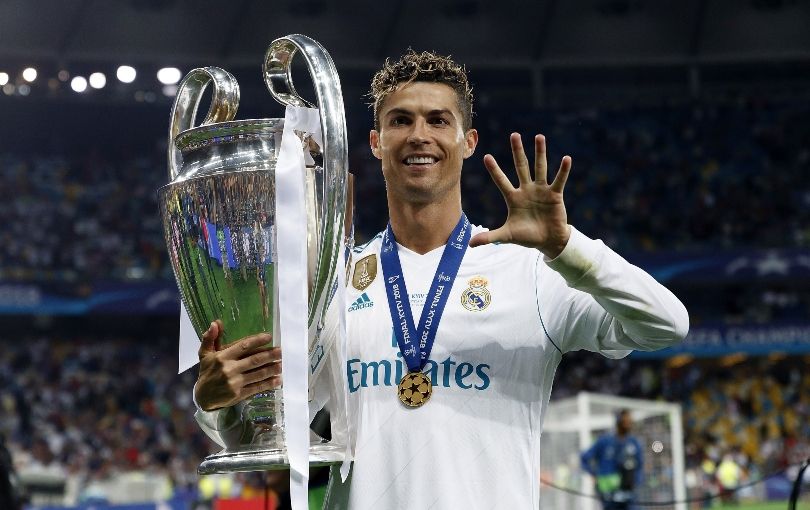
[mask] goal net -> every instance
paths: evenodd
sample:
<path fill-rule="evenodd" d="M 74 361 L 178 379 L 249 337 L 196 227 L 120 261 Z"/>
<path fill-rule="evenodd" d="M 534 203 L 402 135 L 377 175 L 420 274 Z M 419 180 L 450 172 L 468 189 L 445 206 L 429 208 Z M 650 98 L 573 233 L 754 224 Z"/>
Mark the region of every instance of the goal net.
<path fill-rule="evenodd" d="M 633 434 L 638 440 L 643 450 L 643 482 L 635 491 L 635 499 L 639 502 L 656 502 L 683 501 L 686 496 L 684 477 L 684 447 L 680 405 L 669 403 L 582 392 L 574 397 L 550 402 L 546 415 L 541 440 L 541 471 L 540 508 L 544 510 L 566 510 L 571 509 L 598 510 L 602 507 L 596 496 L 594 479 L 581 469 L 580 454 L 592 445 L 601 434 L 614 432 L 617 412 L 622 409 L 629 410 L 634 421 Z M 669 505 L 655 505 L 656 510 L 687 510 L 684 503 Z"/>

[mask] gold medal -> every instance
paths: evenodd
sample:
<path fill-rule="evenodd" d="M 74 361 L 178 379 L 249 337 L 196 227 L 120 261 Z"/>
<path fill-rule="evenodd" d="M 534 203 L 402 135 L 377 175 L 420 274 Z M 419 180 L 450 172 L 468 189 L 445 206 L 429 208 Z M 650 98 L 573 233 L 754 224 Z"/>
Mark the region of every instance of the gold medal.
<path fill-rule="evenodd" d="M 432 384 L 429 377 L 421 372 L 411 372 L 402 377 L 398 385 L 398 396 L 401 402 L 408 407 L 420 407 L 426 403 L 430 398 L 432 393 Z"/>

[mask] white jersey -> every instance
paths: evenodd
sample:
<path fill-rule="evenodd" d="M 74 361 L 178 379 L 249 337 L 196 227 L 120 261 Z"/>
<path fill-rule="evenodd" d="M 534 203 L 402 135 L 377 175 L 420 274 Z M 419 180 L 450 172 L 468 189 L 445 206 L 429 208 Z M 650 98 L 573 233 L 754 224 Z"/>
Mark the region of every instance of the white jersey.
<path fill-rule="evenodd" d="M 344 371 L 348 393 L 348 437 L 354 438 L 354 461 L 350 478 L 343 484 L 334 469 L 325 508 L 358 510 L 385 509 L 533 509 L 539 505 L 540 437 L 555 370 L 564 352 L 582 349 L 600 352 L 610 357 L 623 357 L 633 349 L 652 350 L 671 345 L 686 336 L 689 321 L 685 308 L 672 293 L 598 241 L 592 240 L 572 228 L 571 238 L 560 256 L 549 262 L 539 251 L 508 244 L 491 244 L 467 250 L 448 299 L 425 371 L 434 383 L 431 399 L 420 408 L 406 408 L 398 399 L 397 382 L 408 371 L 393 333 L 380 259 L 381 235 L 354 252 L 347 294 L 348 343 Z M 444 248 L 420 255 L 401 246 L 398 250 L 415 322 L 419 321 L 424 302 Z M 335 424 L 343 437 L 345 423 Z M 472 235 L 484 229 L 475 227 Z"/>

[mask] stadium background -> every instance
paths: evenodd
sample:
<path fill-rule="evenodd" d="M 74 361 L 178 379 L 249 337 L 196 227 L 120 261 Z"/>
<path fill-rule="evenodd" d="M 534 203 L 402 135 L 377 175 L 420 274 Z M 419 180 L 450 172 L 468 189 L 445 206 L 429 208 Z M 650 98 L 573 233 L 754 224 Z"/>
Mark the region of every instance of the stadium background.
<path fill-rule="evenodd" d="M 216 450 L 194 425 L 190 395 L 195 370 L 176 376 L 177 298 L 160 231 L 155 189 L 166 182 L 166 136 L 174 86 L 157 81 L 158 68 L 216 65 L 235 73 L 243 92 L 239 118 L 282 116 L 283 112 L 264 89 L 259 66 L 269 40 L 299 31 L 317 39 L 332 53 L 342 80 L 356 192 L 358 240 L 382 230 L 386 217 L 382 179 L 366 145 L 371 119 L 365 96 L 372 73 L 386 57 L 396 57 L 409 46 L 452 54 L 467 66 L 475 89 L 480 149 L 508 162 L 508 132 L 547 134 L 551 161 L 571 153 L 575 167 L 566 194 L 571 224 L 603 240 L 673 289 L 690 310 L 692 332 L 680 350 L 613 361 L 582 353 L 567 356 L 557 375 L 553 400 L 585 390 L 682 403 L 690 497 L 713 491 L 710 470 L 728 453 L 743 469 L 742 483 L 781 473 L 737 493 L 742 501 L 784 501 L 797 464 L 810 456 L 810 124 L 810 2 L 802 0 L 688 0 L 675 3 L 639 0 L 503 1 L 466 0 L 381 2 L 308 0 L 214 2 L 177 0 L 0 0 L 0 344 L 0 432 L 34 504 L 96 505 L 122 498 L 121 487 L 138 487 L 173 508 L 208 507 L 217 496 L 263 498 L 266 482 L 283 498 L 284 480 L 248 476 L 200 481 L 194 470 L 201 457 Z M 464 208 L 476 224 L 498 225 L 505 213 L 500 196 L 476 157 L 464 165 Z M 103 72 L 106 86 L 74 92 L 75 78 Z M 119 65 L 133 66 L 138 74 L 130 84 L 115 78 Z M 38 70 L 32 82 L 22 75 L 29 66 Z M 308 94 L 302 68 L 296 83 Z"/>

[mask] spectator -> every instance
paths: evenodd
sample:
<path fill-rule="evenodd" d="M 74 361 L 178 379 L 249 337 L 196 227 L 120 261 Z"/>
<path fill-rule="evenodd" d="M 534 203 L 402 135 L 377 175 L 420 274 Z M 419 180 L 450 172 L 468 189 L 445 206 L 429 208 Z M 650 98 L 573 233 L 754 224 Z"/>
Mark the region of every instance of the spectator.
<path fill-rule="evenodd" d="M 737 491 L 743 477 L 743 469 L 737 462 L 733 454 L 729 452 L 724 455 L 720 463 L 717 467 L 716 474 L 717 479 L 721 488 L 721 498 L 724 503 L 738 504 L 738 498 Z"/>

